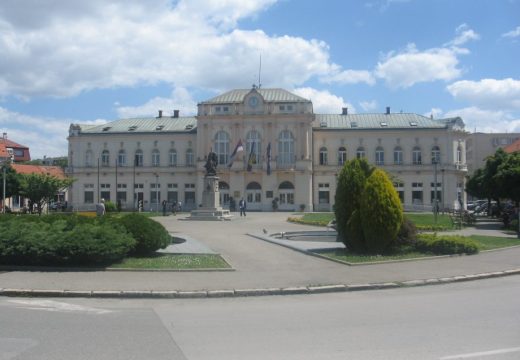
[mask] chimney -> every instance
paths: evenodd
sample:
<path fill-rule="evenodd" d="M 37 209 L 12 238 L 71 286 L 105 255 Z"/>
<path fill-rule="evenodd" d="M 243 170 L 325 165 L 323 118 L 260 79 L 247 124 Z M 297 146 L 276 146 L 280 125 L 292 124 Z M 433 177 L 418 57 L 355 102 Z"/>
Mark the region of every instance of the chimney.
<path fill-rule="evenodd" d="M 7 138 L 7 134 L 5 131 L 3 134 L 3 139 L 6 140 Z"/>
<path fill-rule="evenodd" d="M 179 110 L 177 109 L 175 110 L 174 111 L 173 118 L 179 118 Z"/>
<path fill-rule="evenodd" d="M 388 105 L 386 108 L 386 114 L 389 115 L 390 113 L 390 108 Z"/>
<path fill-rule="evenodd" d="M 348 115 L 348 107 L 342 107 L 342 115 Z"/>
<path fill-rule="evenodd" d="M 162 115 L 163 111 L 162 110 L 158 110 L 158 118 L 162 118 Z"/>

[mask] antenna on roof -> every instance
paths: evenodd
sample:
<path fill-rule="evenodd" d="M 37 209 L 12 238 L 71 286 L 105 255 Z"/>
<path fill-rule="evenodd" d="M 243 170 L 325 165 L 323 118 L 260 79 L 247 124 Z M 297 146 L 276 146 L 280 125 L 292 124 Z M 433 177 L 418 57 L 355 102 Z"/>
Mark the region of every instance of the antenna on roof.
<path fill-rule="evenodd" d="M 258 87 L 260 90 L 261 86 L 261 52 L 260 54 L 259 61 L 259 65 L 258 82 Z"/>

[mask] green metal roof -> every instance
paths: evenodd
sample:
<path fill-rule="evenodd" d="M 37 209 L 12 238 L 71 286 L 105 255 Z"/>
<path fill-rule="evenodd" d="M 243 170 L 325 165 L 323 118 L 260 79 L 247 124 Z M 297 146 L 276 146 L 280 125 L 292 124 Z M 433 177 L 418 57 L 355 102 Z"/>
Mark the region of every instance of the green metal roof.
<path fill-rule="evenodd" d="M 346 115 L 336 114 L 316 114 L 314 128 L 331 129 L 402 129 L 425 128 L 447 128 L 447 124 L 446 119 L 433 119 L 421 115 L 410 113 L 368 113 L 366 114 L 350 114 Z"/>
<path fill-rule="evenodd" d="M 256 91 L 263 97 L 265 102 L 310 102 L 310 100 L 304 98 L 294 94 L 286 90 L 279 88 L 265 88 L 267 89 L 259 88 L 253 89 L 238 89 L 232 90 L 208 100 L 201 102 L 201 104 L 228 103 L 242 103 L 246 95 L 252 91 Z"/>
<path fill-rule="evenodd" d="M 80 124 L 81 129 L 81 133 L 141 133 L 145 132 L 154 133 L 177 132 L 190 132 L 195 130 L 197 125 L 197 121 L 195 117 L 172 117 L 162 116 L 164 117 L 122 119 L 100 125 L 86 125 Z"/>

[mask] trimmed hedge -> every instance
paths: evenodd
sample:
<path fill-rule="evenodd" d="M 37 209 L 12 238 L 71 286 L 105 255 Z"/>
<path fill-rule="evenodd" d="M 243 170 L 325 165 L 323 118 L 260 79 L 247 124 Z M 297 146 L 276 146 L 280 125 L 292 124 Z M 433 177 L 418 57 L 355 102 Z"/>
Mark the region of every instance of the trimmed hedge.
<path fill-rule="evenodd" d="M 437 255 L 458 254 L 475 254 L 479 252 L 479 247 L 477 243 L 470 239 L 456 235 L 448 236 L 450 235 L 443 235 L 439 236 L 436 234 L 419 234 L 416 246 L 417 249 L 424 252 L 430 252 Z"/>
<path fill-rule="evenodd" d="M 132 254 L 139 256 L 147 255 L 167 246 L 171 243 L 171 237 L 165 228 L 159 223 L 144 216 L 132 213 L 134 214 L 125 215 L 118 220 L 130 233 L 136 241 Z"/>

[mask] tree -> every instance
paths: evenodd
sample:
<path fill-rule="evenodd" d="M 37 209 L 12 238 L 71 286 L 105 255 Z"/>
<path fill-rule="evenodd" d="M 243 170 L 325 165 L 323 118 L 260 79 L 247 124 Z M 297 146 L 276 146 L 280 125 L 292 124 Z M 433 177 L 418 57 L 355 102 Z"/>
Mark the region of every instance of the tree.
<path fill-rule="evenodd" d="M 359 218 L 359 212 L 356 212 L 359 208 L 361 201 L 361 197 L 365 184 L 366 180 L 373 170 L 373 167 L 364 159 L 354 159 L 345 163 L 339 174 L 337 188 L 335 198 L 335 208 L 336 224 L 339 238 L 349 250 L 358 251 L 365 251 L 363 235 Z"/>
<path fill-rule="evenodd" d="M 403 209 L 398 195 L 391 181 L 383 170 L 375 169 L 367 180 L 362 195 L 362 199 L 359 211 L 360 215 L 359 219 L 362 225 L 363 233 L 365 240 L 365 247 L 368 252 L 380 254 L 390 247 L 395 241 L 403 220 Z"/>
<path fill-rule="evenodd" d="M 518 208 L 520 201 L 520 153 L 516 152 L 508 155 L 506 159 L 498 166 L 497 172 L 494 177 L 494 178 L 497 183 L 500 190 L 500 194 L 502 198 L 506 198 L 512 200 Z"/>
<path fill-rule="evenodd" d="M 29 200 L 29 207 L 32 211 L 32 206 L 36 205 L 38 214 L 41 214 L 44 205 L 49 203 L 51 199 L 55 196 L 57 192 L 68 187 L 73 183 L 73 179 L 60 179 L 56 177 L 44 174 L 23 174 L 21 177 L 21 185 L 20 194 Z"/>
<path fill-rule="evenodd" d="M 4 165 L 6 168 L 6 182 L 5 180 L 6 188 L 6 199 L 11 197 L 18 194 L 20 189 L 20 177 L 12 167 L 8 164 Z M 4 204 L 3 193 L 3 183 L 4 179 L 3 178 L 4 174 L 2 166 L 0 165 L 0 199 L 2 199 L 1 204 Z"/>

